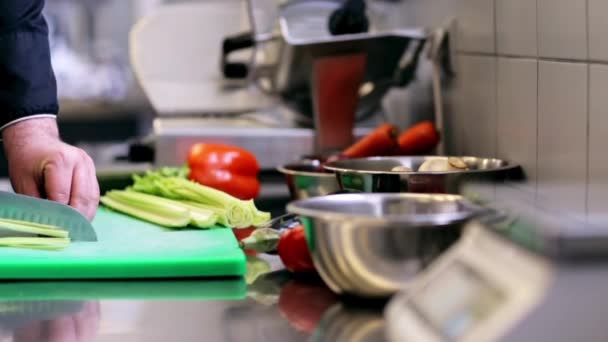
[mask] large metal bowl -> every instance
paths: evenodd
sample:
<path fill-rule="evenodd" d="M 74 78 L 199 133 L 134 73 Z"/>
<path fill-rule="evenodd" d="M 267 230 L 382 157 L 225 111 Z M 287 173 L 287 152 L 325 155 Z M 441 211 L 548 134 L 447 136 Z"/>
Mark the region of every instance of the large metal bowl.
<path fill-rule="evenodd" d="M 469 170 L 463 171 L 428 172 L 416 172 L 427 159 L 446 159 L 450 157 L 426 156 L 418 157 L 378 157 L 335 161 L 324 165 L 325 169 L 336 173 L 340 188 L 346 191 L 369 192 L 380 192 L 384 193 L 393 192 L 438 193 L 445 193 L 458 194 L 462 185 L 467 182 L 495 182 L 511 180 L 521 180 L 523 176 L 520 167 L 507 161 L 499 159 L 471 157 L 460 157 L 467 165 Z M 397 166 L 403 166 L 415 171 L 390 171 Z"/>
<path fill-rule="evenodd" d="M 405 285 L 440 254 L 459 238 L 463 222 L 482 212 L 481 208 L 470 203 L 458 195 L 420 194 L 337 194 L 293 202 L 286 207 L 288 211 L 299 215 L 305 227 L 308 245 L 316 268 L 327 285 L 338 294 L 347 294 L 366 297 L 387 297 Z"/>
<path fill-rule="evenodd" d="M 340 191 L 336 176 L 333 172 L 327 171 L 324 172 L 320 161 L 313 159 L 308 159 L 299 162 L 283 166 L 277 168 L 279 172 L 283 173 L 292 199 L 296 200 L 331 194 Z"/>

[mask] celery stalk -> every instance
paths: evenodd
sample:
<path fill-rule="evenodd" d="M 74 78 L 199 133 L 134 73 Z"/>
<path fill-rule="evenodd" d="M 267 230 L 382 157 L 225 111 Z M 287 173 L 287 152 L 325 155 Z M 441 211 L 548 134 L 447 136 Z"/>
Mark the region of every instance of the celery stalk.
<path fill-rule="evenodd" d="M 220 208 L 225 212 L 225 225 L 236 228 L 244 228 L 263 223 L 270 218 L 270 214 L 258 210 L 252 201 L 243 201 L 223 192 L 188 180 L 180 177 L 165 176 L 162 172 L 149 172 L 144 176 L 134 176 L 134 184 L 131 189 L 137 192 L 161 196 L 167 198 L 192 202 Z M 224 225 L 222 213 L 218 213 L 219 218 L 218 221 Z"/>
<path fill-rule="evenodd" d="M 190 225 L 199 228 L 209 228 L 214 226 L 217 222 L 218 217 L 215 213 L 211 212 L 207 213 L 203 213 L 200 211 L 190 211 Z"/>
<path fill-rule="evenodd" d="M 135 207 L 154 213 L 161 216 L 176 217 L 184 216 L 188 215 L 188 209 L 187 209 L 172 201 L 159 197 L 135 192 L 123 191 L 118 191 L 110 191 L 105 195 L 113 200 L 128 204 Z"/>
<path fill-rule="evenodd" d="M 173 228 L 181 228 L 187 226 L 190 221 L 190 212 L 184 209 L 169 213 L 166 213 L 166 209 L 161 206 L 163 205 L 149 205 L 142 208 L 141 204 L 135 205 L 131 202 L 120 199 L 111 198 L 107 195 L 101 198 L 101 202 L 108 207 L 117 211 L 122 212 L 149 222 L 163 226 Z M 161 214 L 161 212 L 165 212 L 165 214 Z"/>
<path fill-rule="evenodd" d="M 213 226 L 217 223 L 218 217 L 213 210 L 191 206 L 181 202 L 160 197 L 132 191 L 111 191 L 106 194 L 105 199 L 101 202 L 108 206 L 117 210 L 157 224 L 169 227 L 184 227 L 190 224 L 198 228 L 208 228 Z M 184 217 L 189 217 L 186 223 Z M 123 207 L 118 207 L 116 202 Z"/>
<path fill-rule="evenodd" d="M 185 202 L 170 200 L 173 202 L 188 209 L 190 212 L 190 224 L 196 227 L 201 228 L 208 228 L 214 226 L 218 221 L 218 216 L 213 209 L 199 207 Z"/>
<path fill-rule="evenodd" d="M 226 227 L 230 227 L 226 215 L 226 210 L 220 207 L 209 205 L 188 201 L 179 200 L 178 202 L 183 204 L 191 208 L 194 208 L 202 210 L 208 210 L 213 212 L 217 215 L 217 219 L 216 223 Z"/>

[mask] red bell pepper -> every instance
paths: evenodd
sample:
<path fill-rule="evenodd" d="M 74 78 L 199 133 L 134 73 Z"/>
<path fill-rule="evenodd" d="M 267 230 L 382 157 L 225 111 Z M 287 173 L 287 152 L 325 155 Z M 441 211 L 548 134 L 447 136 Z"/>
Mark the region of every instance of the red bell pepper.
<path fill-rule="evenodd" d="M 260 188 L 260 183 L 257 177 L 259 173 L 260 169 L 258 161 L 252 153 L 240 147 L 218 144 L 198 143 L 191 147 L 188 159 L 188 165 L 190 169 L 189 179 L 199 183 L 225 192 L 233 196 L 243 200 L 249 200 L 254 198 L 259 194 Z"/>

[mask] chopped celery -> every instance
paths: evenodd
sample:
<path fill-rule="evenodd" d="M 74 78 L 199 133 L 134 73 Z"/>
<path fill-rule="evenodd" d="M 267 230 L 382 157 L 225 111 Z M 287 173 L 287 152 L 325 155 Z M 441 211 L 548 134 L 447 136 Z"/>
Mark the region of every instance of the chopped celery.
<path fill-rule="evenodd" d="M 0 218 L 0 222 L 7 222 L 15 224 L 27 226 L 36 228 L 47 229 L 53 229 L 55 230 L 60 229 L 59 227 L 52 225 L 33 222 L 11 219 L 4 218 Z"/>
<path fill-rule="evenodd" d="M 57 228 L 57 227 L 45 225 L 33 224 L 31 222 L 14 220 L 6 219 L 0 219 L 0 229 L 9 230 L 15 232 L 33 234 L 46 236 L 51 237 L 63 238 L 67 238 L 69 234 L 68 231 L 62 230 Z"/>
<path fill-rule="evenodd" d="M 6 219 L 0 218 L 0 230 L 5 230 L 14 233 L 23 233 L 37 235 L 36 237 L 24 236 L 14 236 L 0 237 L 0 246 L 22 248 L 29 248 L 53 250 L 63 249 L 69 245 L 70 241 L 69 236 L 69 232 L 60 228 L 55 226 L 25 221 L 10 219 Z"/>
<path fill-rule="evenodd" d="M 24 248 L 39 249 L 54 250 L 63 249 L 67 247 L 70 242 L 70 238 L 60 238 L 48 237 L 44 238 L 26 237 L 2 237 L 0 240 L 0 246 L 9 247 Z"/>

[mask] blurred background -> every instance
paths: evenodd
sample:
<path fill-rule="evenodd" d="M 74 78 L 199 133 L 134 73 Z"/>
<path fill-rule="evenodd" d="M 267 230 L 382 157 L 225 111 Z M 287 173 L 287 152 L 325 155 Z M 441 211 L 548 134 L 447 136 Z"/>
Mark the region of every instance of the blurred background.
<path fill-rule="evenodd" d="M 451 39 L 452 66 L 456 77 L 443 79 L 444 128 L 442 132 L 447 153 L 504 158 L 522 165 L 532 186 L 547 197 L 556 199 L 557 206 L 585 214 L 592 211 L 602 212 L 608 192 L 604 187 L 589 184 L 606 184 L 607 164 L 602 157 L 606 129 L 603 90 L 606 86 L 606 50 L 603 36 L 608 30 L 601 15 L 607 5 L 600 0 L 553 1 L 466 0 L 368 0 L 367 11 L 375 31 L 409 28 L 433 29 L 445 25 L 447 19 L 455 18 Z M 87 150 L 100 166 L 124 159 L 133 141 L 144 141 L 155 133 L 154 118 L 180 111 L 193 115 L 243 111 L 238 105 L 267 106 L 260 96 L 234 94 L 224 97 L 206 90 L 222 87 L 230 90 L 242 87 L 240 83 L 223 79 L 219 65 L 223 38 L 252 28 L 245 0 L 192 0 L 188 1 L 146 0 L 47 0 L 46 14 L 51 30 L 53 62 L 58 81 L 61 104 L 60 126 L 64 139 Z M 143 59 L 164 66 L 153 75 L 172 82 L 171 88 L 162 84 L 147 91 L 165 102 L 152 104 L 133 72 L 129 51 L 130 31 L 140 19 L 154 14 L 166 5 L 177 3 L 205 5 L 197 19 L 177 19 L 169 26 L 177 31 L 197 27 L 186 39 L 175 39 L 158 34 L 159 40 L 147 42 L 154 48 Z M 403 128 L 434 115 L 430 62 L 422 58 L 413 81 L 405 88 L 393 88 L 382 98 L 381 114 L 371 120 L 358 122 L 358 127 L 372 126 L 386 119 Z M 286 155 L 296 156 L 304 154 L 297 140 Z M 284 156 L 268 161 L 269 166 L 286 162 Z M 0 175 L 7 176 L 5 160 L 0 158 Z M 180 53 L 175 49 L 192 46 L 191 53 Z M 566 182 L 580 184 L 573 187 L 552 186 Z M 196 78 L 197 88 L 183 86 Z M 166 119 L 163 128 L 171 127 L 172 121 Z M 227 126 L 244 125 L 236 120 Z M 142 161 L 152 159 L 143 152 Z M 211 121 L 206 121 L 205 127 L 212 127 Z M 181 126 L 197 127 L 189 122 Z"/>
<path fill-rule="evenodd" d="M 197 28 L 202 30 L 185 39 L 199 38 L 195 45 L 202 47 L 205 53 L 199 56 L 179 54 L 160 40 L 146 58 L 164 60 L 165 70 L 158 71 L 166 78 L 179 78 L 181 74 L 193 74 L 193 70 L 200 73 L 196 82 L 207 84 L 203 89 L 226 83 L 218 66 L 221 58 L 221 41 L 228 36 L 251 29 L 251 21 L 247 11 L 247 1 L 238 0 L 47 0 L 45 13 L 50 29 L 53 65 L 57 78 L 61 109 L 59 121 L 63 139 L 84 149 L 91 154 L 99 166 L 113 163 L 118 159 L 127 159 L 132 143 L 153 135 L 153 122 L 159 111 L 151 103 L 134 74 L 129 53 L 129 35 L 134 26 L 140 19 L 153 14 L 163 6 L 177 3 L 204 4 L 207 14 L 198 19 Z M 432 101 L 430 89 L 430 67 L 422 65 L 419 69 L 420 76 L 406 89 L 394 89 L 387 94 L 382 104 L 385 114 L 398 126 L 405 127 L 432 115 Z M 368 11 L 377 31 L 389 30 L 411 24 L 420 25 L 420 17 L 408 17 L 407 1 L 387 1 L 369 1 Z M 220 115 L 233 109 L 229 103 L 250 103 L 252 96 L 228 97 L 222 101 L 230 108 L 215 108 L 223 99 L 214 98 L 213 93 L 205 103 L 192 105 L 198 111 Z M 2 157 L 0 164 L 0 176 L 7 177 L 7 165 Z M 177 98 L 181 103 L 176 110 L 182 110 L 185 102 L 192 102 L 191 98 Z M 359 123 L 359 126 L 373 126 L 379 119 L 373 119 L 367 123 Z M 144 153 L 143 157 L 135 156 L 146 161 L 150 158 Z M 172 26 L 183 26 L 179 19 Z M 198 108 L 207 106 L 215 107 L 208 110 Z M 433 12 L 437 19 L 444 16 Z M 191 66 L 193 59 L 199 65 Z M 165 63 L 168 57 L 173 63 Z"/>

